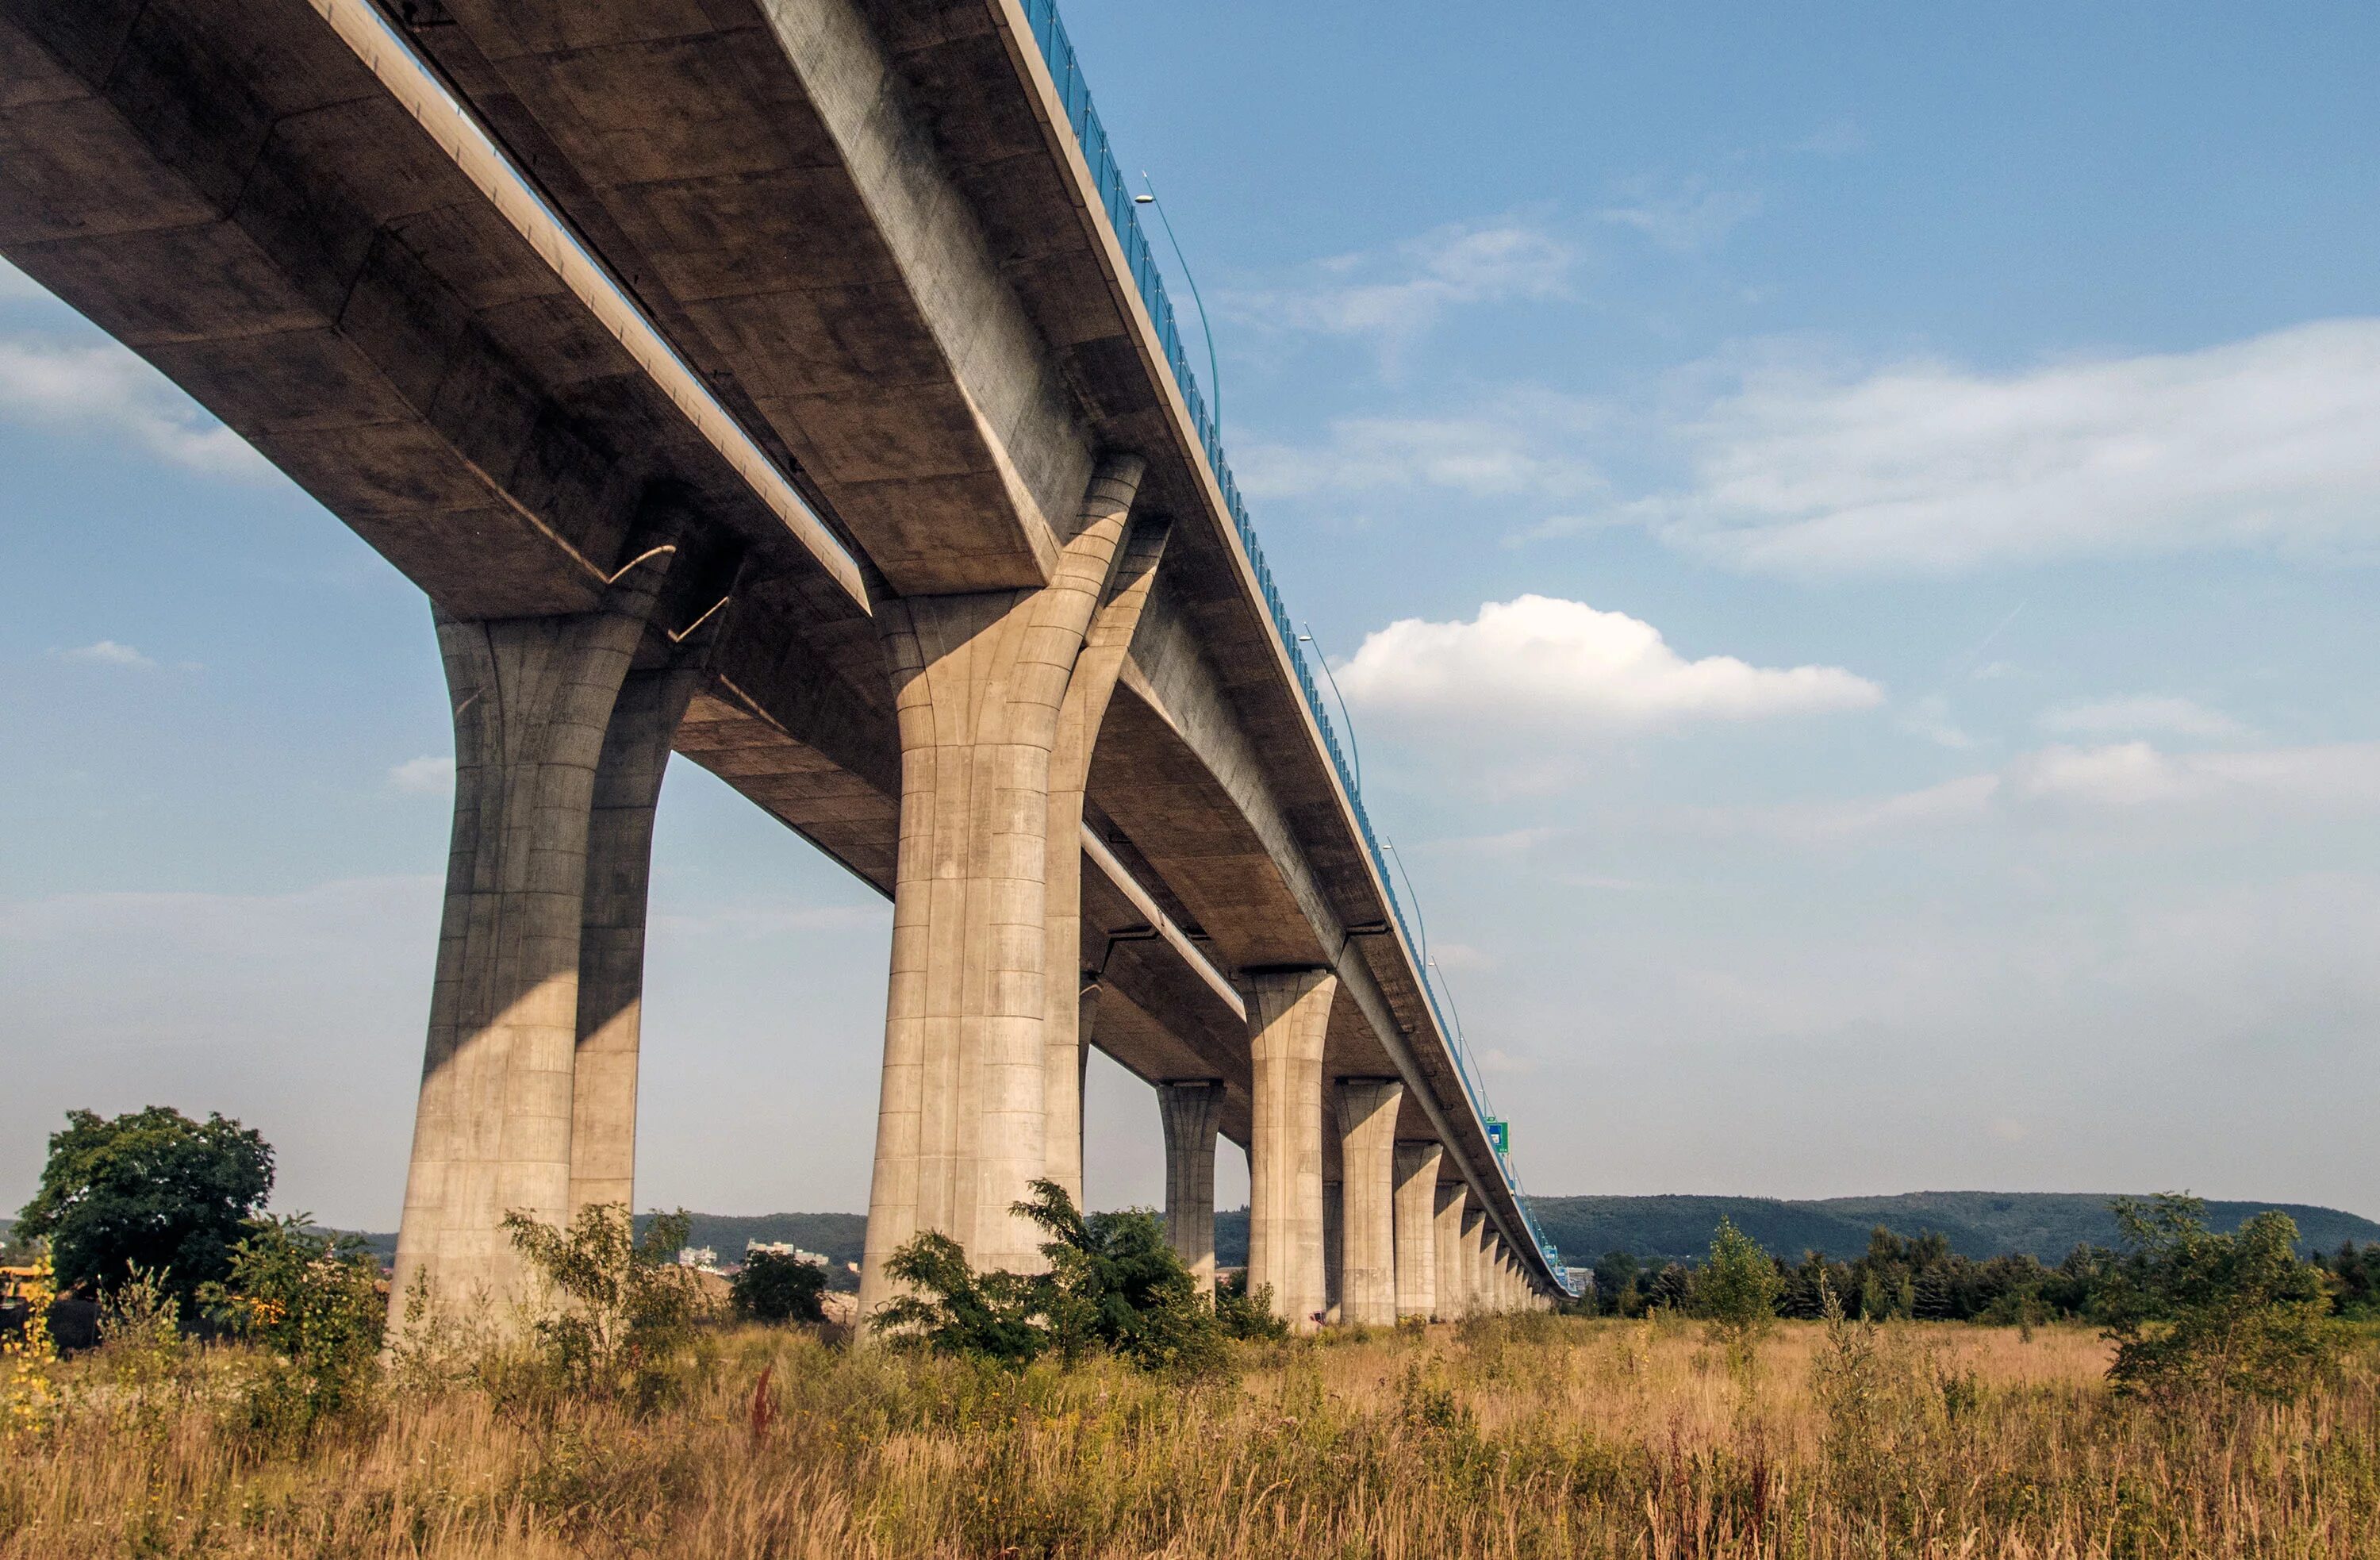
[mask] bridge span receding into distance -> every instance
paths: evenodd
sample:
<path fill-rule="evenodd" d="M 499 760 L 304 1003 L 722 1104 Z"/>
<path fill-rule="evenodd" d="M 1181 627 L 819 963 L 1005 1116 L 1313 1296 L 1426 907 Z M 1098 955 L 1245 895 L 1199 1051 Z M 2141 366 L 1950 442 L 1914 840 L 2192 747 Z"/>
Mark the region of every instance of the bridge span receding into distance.
<path fill-rule="evenodd" d="M 0 253 L 178 383 L 427 593 L 455 713 L 455 817 L 395 1281 L 451 1298 L 513 1294 L 524 1279 L 500 1226 L 513 1209 L 551 1221 L 632 1195 L 645 917 L 654 807 L 673 751 L 701 765 L 892 900 L 894 925 L 862 1306 L 884 1298 L 883 1257 L 921 1229 L 953 1236 L 980 1266 L 1038 1266 L 1037 1236 L 1010 1208 L 1042 1176 L 1081 1196 L 1082 1067 L 1094 1045 L 1156 1088 L 1166 1138 L 1168 1233 L 1187 1261 L 1211 1274 L 1215 1144 L 1239 1143 L 1251 1167 L 1249 1277 L 1296 1326 L 1546 1307 L 1564 1292 L 1560 1257 L 1534 1227 L 1456 1030 L 1448 1024 L 1202 398 L 1158 270 L 1053 6 L 1029 0 L 0 0 Z"/>

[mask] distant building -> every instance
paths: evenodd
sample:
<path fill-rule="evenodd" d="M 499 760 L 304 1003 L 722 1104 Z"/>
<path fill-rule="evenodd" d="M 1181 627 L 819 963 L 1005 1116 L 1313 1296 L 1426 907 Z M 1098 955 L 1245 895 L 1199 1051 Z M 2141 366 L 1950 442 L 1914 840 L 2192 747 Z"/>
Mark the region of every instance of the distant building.
<path fill-rule="evenodd" d="M 716 1267 L 717 1254 L 713 1248 L 687 1246 L 679 1249 L 676 1258 L 677 1266 L 707 1271 Z"/>
<path fill-rule="evenodd" d="M 1593 1297 L 1596 1286 L 1593 1268 L 1573 1266 L 1565 1269 L 1570 1286 L 1577 1294 L 1583 1297 Z"/>
<path fill-rule="evenodd" d="M 747 1240 L 746 1260 L 757 1253 L 792 1256 L 797 1260 L 831 1269 L 832 1265 L 831 1259 L 824 1254 L 795 1247 L 791 1242 Z"/>

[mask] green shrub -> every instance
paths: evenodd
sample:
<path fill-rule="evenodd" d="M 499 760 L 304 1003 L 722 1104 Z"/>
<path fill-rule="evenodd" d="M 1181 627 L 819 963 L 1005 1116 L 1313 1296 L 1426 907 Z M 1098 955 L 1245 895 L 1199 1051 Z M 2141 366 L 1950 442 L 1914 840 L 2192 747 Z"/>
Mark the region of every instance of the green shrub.
<path fill-rule="evenodd" d="M 1750 1370 L 1755 1343 L 1775 1322 L 1779 1300 L 1784 1289 L 1784 1276 L 1774 1261 L 1758 1243 L 1723 1216 L 1711 1242 L 1707 1261 L 1694 1272 L 1688 1283 L 1689 1312 L 1711 1323 L 1726 1346 L 1730 1364 Z"/>
<path fill-rule="evenodd" d="M 868 1324 L 892 1343 L 946 1355 L 982 1359 L 1019 1368 L 1041 1355 L 1052 1341 L 1042 1317 L 1047 1287 L 1033 1277 L 1000 1271 L 978 1274 L 956 1241 L 939 1232 L 925 1230 L 893 1251 L 885 1261 L 885 1274 L 912 1290 L 882 1304 L 868 1317 Z"/>
<path fill-rule="evenodd" d="M 1251 1341 L 1279 1341 L 1290 1335 L 1287 1322 L 1274 1313 L 1271 1286 L 1258 1286 L 1251 1292 L 1244 1270 L 1219 1283 L 1214 1304 L 1219 1327 L 1228 1338 Z"/>
<path fill-rule="evenodd" d="M 675 1263 L 674 1253 L 686 1240 L 690 1222 L 683 1212 L 655 1219 L 638 1241 L 625 1203 L 604 1203 L 583 1208 L 567 1229 L 557 1229 L 516 1210 L 507 1214 L 503 1227 L 549 1286 L 557 1303 L 532 1324 L 548 1369 L 565 1389 L 599 1397 L 629 1399 L 640 1411 L 650 1409 L 684 1384 L 684 1361 L 693 1344 L 704 1305 L 692 1273 Z"/>
<path fill-rule="evenodd" d="M 785 1252 L 751 1250 L 732 1281 L 730 1299 L 737 1317 L 774 1326 L 794 1322 L 819 1322 L 824 1320 L 823 1298 L 828 1277 L 822 1265 Z"/>
<path fill-rule="evenodd" d="M 2257 1214 L 2229 1237 L 2207 1231 L 2203 1200 L 2168 1192 L 2145 1204 L 2123 1199 L 2112 1205 L 2132 1253 L 2104 1280 L 2099 1304 L 2117 1352 L 2108 1374 L 2120 1392 L 2168 1401 L 2208 1395 L 2289 1399 L 2299 1395 L 2340 1359 L 2345 1338 L 2328 1315 L 2329 1300 L 2320 1269 L 2297 1258 L 2295 1223 L 2277 1210 Z"/>
<path fill-rule="evenodd" d="M 1052 1237 L 1041 1249 L 1051 1264 L 1045 1310 L 1056 1346 L 1070 1362 L 1098 1347 L 1114 1353 L 1147 1370 L 1196 1371 L 1211 1367 L 1220 1359 L 1222 1338 L 1211 1303 L 1199 1294 L 1196 1280 L 1171 1247 L 1157 1215 L 1146 1209 L 1081 1215 L 1062 1186 L 1046 1179 L 1032 1182 L 1034 1197 L 1014 1209 Z"/>
<path fill-rule="evenodd" d="M 363 1405 L 375 1384 L 386 1303 L 380 1292 L 378 1264 L 359 1240 L 310 1228 L 306 1214 L 283 1218 L 259 1217 L 231 1250 L 228 1278 L 204 1286 L 202 1296 L 218 1320 L 265 1354 L 265 1360 L 244 1388 L 243 1410 L 250 1430 L 283 1446 L 303 1443 L 322 1421 Z"/>

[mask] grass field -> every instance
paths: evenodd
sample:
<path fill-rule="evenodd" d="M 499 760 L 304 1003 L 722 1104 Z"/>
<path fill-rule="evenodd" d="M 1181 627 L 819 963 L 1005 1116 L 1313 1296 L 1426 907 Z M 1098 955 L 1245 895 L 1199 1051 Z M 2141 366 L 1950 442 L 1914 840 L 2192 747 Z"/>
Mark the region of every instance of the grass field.
<path fill-rule="evenodd" d="M 1007 1375 L 951 1361 L 829 1349 L 802 1333 L 721 1334 L 677 1400 L 640 1418 L 615 1405 L 455 1385 L 391 1392 L 300 1452 L 268 1455 L 227 1425 L 243 1362 L 236 1349 L 169 1362 L 97 1353 L 56 1368 L 59 1407 L 0 1450 L 0 1555 L 681 1556 L 2334 1556 L 2380 1554 L 2380 1393 L 2368 1347 L 2338 1380 L 2299 1406 L 2159 1412 L 2111 1397 L 2101 1381 L 2106 1347 L 2084 1330 L 1779 1325 L 1746 1370 L 1688 1323 L 1528 1319 L 1242 1349 L 1231 1376 L 1180 1383 L 1102 1365 Z"/>

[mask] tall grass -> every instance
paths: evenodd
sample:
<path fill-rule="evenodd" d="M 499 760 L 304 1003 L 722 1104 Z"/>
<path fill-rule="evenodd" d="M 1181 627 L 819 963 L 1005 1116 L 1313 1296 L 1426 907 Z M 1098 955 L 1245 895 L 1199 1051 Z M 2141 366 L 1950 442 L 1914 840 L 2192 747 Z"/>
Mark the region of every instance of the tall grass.
<path fill-rule="evenodd" d="M 1786 1325 L 1735 1361 L 1695 1325 L 1531 1319 L 1239 1349 L 1232 1374 L 1184 1382 L 1103 1365 L 1008 1373 L 950 1360 L 830 1349 L 804 1333 L 733 1332 L 702 1352 L 675 1399 L 650 1413 L 571 1395 L 435 1383 L 392 1390 L 291 1454 L 268 1454 L 233 1430 L 243 1354 L 217 1348 L 164 1376 L 121 1371 L 104 1351 L 57 1369 L 64 1408 L 0 1452 L 0 1556 L 168 1555 L 515 1556 L 2345 1556 L 2380 1554 L 2380 1388 L 2368 1355 L 2296 1407 L 2215 1406 L 2182 1414 L 2116 1399 L 2105 1387 L 2106 1346 L 2080 1330 Z"/>

